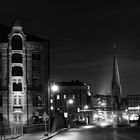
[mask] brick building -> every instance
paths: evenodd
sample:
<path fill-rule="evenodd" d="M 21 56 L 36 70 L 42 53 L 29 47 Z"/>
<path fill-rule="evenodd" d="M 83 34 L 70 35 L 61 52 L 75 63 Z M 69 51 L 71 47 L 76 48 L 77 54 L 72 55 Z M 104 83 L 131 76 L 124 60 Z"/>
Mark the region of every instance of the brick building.
<path fill-rule="evenodd" d="M 45 82 L 44 73 L 44 69 L 43 65 L 45 59 L 43 53 L 46 46 L 47 49 L 47 41 L 44 40 L 29 34 L 24 34 L 23 30 L 18 20 L 14 24 L 12 28 L 6 26 L 0 27 L 2 31 L 0 35 L 0 68 L 0 121 L 14 123 L 21 123 L 25 125 L 28 124 L 39 123 L 39 119 L 44 111 L 44 80 Z"/>

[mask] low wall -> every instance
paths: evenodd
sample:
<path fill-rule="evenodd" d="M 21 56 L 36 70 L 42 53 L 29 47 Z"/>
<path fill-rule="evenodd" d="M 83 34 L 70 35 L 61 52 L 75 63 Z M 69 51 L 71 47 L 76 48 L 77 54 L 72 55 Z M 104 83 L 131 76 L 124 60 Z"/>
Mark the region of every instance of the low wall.
<path fill-rule="evenodd" d="M 33 133 L 38 132 L 45 131 L 45 125 L 43 124 L 36 124 L 32 125 L 24 126 L 23 131 L 23 133 Z M 48 124 L 46 127 L 47 131 L 48 129 Z"/>

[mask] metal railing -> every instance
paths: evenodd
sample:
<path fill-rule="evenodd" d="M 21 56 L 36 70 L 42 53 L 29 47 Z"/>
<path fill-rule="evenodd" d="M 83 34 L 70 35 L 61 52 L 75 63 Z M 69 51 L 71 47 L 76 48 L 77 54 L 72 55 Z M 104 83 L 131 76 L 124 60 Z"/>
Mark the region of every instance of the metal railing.
<path fill-rule="evenodd" d="M 21 123 L 9 123 L 5 121 L 0 121 L 0 137 L 1 139 L 5 138 L 3 139 L 7 138 L 5 139 L 10 138 L 15 138 L 19 137 L 23 135 L 23 124 Z"/>

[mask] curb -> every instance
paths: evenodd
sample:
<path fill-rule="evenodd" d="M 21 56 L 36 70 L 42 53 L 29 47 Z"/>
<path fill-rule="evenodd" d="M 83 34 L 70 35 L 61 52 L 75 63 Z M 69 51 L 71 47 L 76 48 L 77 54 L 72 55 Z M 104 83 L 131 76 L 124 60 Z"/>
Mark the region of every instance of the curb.
<path fill-rule="evenodd" d="M 60 133 L 68 130 L 68 128 L 64 128 L 64 129 L 59 130 L 53 133 L 46 137 L 40 140 L 47 140 L 51 138 Z"/>
<path fill-rule="evenodd" d="M 5 138 L 5 140 L 13 140 L 21 138 L 23 136 L 16 136 L 14 137 L 14 136 L 9 138 Z"/>
<path fill-rule="evenodd" d="M 40 140 L 47 140 L 51 138 L 60 133 L 68 130 L 68 128 L 64 128 L 62 129 L 61 129 L 53 133 L 50 133 L 49 136 L 46 136 Z M 21 136 L 14 137 L 6 138 L 4 139 L 6 140 L 17 140 L 22 139 L 20 138 L 25 136 L 23 135 Z"/>

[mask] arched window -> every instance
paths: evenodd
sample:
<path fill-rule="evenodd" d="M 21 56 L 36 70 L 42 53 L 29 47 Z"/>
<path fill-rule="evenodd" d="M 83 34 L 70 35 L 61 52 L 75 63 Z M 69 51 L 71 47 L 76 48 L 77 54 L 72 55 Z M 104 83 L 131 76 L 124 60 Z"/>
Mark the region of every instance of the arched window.
<path fill-rule="evenodd" d="M 22 54 L 14 53 L 16 54 L 12 54 L 12 63 L 22 63 Z"/>
<path fill-rule="evenodd" d="M 14 35 L 12 38 L 12 50 L 22 50 L 22 38 L 18 35 Z"/>
<path fill-rule="evenodd" d="M 22 91 L 22 84 L 20 83 L 15 83 L 14 81 L 13 86 L 13 91 Z"/>
<path fill-rule="evenodd" d="M 18 66 L 14 66 L 13 68 L 12 66 L 12 76 L 23 76 L 23 74 L 22 67 Z"/>

